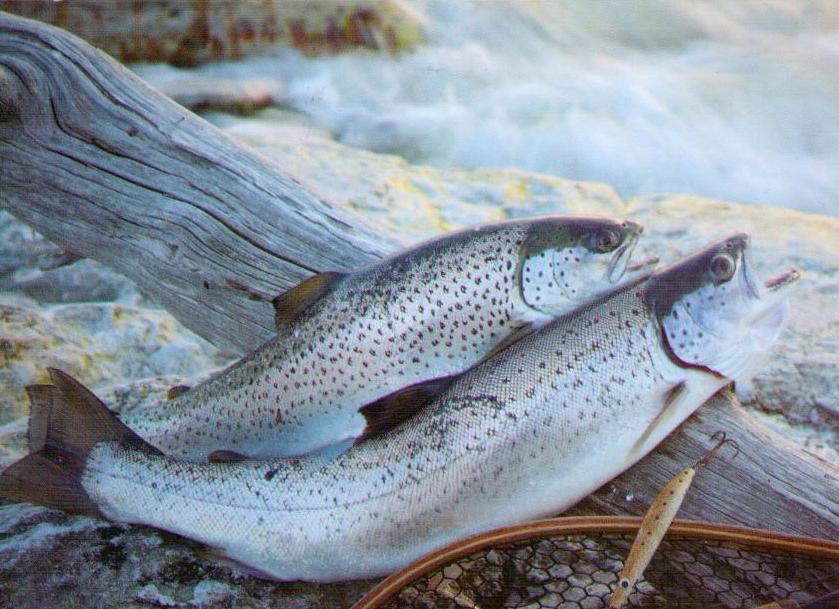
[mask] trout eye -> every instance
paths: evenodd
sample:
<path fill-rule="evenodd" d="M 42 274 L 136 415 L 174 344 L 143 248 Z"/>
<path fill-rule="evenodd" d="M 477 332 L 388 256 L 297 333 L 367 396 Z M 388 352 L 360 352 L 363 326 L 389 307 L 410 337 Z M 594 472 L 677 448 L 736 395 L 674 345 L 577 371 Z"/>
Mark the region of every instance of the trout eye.
<path fill-rule="evenodd" d="M 610 230 L 602 230 L 594 235 L 593 244 L 594 248 L 596 251 L 605 253 L 614 250 L 620 243 L 621 239 L 617 232 Z"/>
<path fill-rule="evenodd" d="M 709 270 L 712 277 L 715 281 L 727 281 L 733 276 L 736 268 L 736 264 L 734 259 L 730 254 L 716 254 L 711 260 L 709 266 Z"/>

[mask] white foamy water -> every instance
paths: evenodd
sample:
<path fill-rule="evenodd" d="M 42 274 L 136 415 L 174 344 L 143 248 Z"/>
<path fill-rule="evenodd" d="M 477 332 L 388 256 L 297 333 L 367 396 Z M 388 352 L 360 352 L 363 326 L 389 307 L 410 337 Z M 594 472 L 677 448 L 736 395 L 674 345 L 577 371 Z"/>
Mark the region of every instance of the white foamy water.
<path fill-rule="evenodd" d="M 397 153 L 412 161 L 444 166 L 526 168 L 577 179 L 607 181 L 625 196 L 655 192 L 687 192 L 749 202 L 762 202 L 839 215 L 839 3 L 832 0 L 739 0 L 735 2 L 591 2 L 587 0 L 554 2 L 492 1 L 465 3 L 442 0 L 414 3 L 428 18 L 429 43 L 417 51 L 395 59 L 362 53 L 310 60 L 285 52 L 272 65 L 286 81 L 292 106 L 331 130 L 343 142 L 372 150 Z"/>

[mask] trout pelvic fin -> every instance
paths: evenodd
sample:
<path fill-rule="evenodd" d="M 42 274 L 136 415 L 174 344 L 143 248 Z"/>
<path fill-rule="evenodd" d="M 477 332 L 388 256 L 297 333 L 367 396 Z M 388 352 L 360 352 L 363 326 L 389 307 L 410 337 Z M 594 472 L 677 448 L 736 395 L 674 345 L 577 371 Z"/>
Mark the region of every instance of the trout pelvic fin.
<path fill-rule="evenodd" d="M 62 371 L 50 368 L 49 372 L 53 385 L 35 385 L 28 389 L 32 404 L 30 419 L 29 445 L 35 451 L 7 468 L 0 476 L 0 495 L 11 499 L 30 502 L 74 513 L 96 516 L 101 515 L 96 505 L 87 494 L 81 482 L 87 458 L 91 450 L 100 442 L 117 442 L 141 447 L 145 450 L 158 452 L 117 419 L 97 397 L 77 381 Z"/>
<path fill-rule="evenodd" d="M 338 280 L 345 276 L 341 272 L 323 272 L 309 278 L 275 298 L 271 301 L 275 311 L 275 325 L 277 330 L 281 330 L 296 319 L 303 311 L 329 291 Z"/>
<path fill-rule="evenodd" d="M 415 414 L 431 402 L 451 385 L 457 377 L 457 374 L 415 384 L 385 396 L 359 409 L 360 413 L 365 417 L 367 423 L 363 433 L 355 442 L 361 442 L 382 434 L 395 427 Z"/>

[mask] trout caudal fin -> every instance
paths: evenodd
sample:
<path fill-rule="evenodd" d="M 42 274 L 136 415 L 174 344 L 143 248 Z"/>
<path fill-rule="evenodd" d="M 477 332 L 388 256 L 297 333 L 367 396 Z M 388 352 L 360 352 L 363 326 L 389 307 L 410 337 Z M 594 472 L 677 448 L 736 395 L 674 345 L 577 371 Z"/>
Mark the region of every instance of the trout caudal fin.
<path fill-rule="evenodd" d="M 27 389 L 32 404 L 29 422 L 29 446 L 31 454 L 8 467 L 0 476 L 0 495 L 11 499 L 39 504 L 52 508 L 88 515 L 100 515 L 97 507 L 84 490 L 81 481 L 88 454 L 100 442 L 117 442 L 155 450 L 116 418 L 96 396 L 77 381 L 62 371 L 50 368 L 49 372 L 53 385 L 33 385 Z"/>

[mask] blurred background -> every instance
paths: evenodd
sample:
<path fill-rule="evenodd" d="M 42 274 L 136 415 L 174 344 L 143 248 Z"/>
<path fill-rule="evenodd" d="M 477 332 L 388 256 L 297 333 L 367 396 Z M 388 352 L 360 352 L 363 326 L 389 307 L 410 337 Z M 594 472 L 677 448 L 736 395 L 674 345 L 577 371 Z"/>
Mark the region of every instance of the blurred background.
<path fill-rule="evenodd" d="M 288 103 L 354 146 L 399 154 L 412 161 L 444 166 L 525 168 L 575 179 L 608 182 L 624 197 L 655 192 L 685 192 L 741 201 L 758 201 L 822 213 L 839 214 L 839 4 L 830 0 L 707 2 L 538 2 L 497 0 L 477 3 L 418 2 L 413 5 L 427 17 L 428 43 L 393 60 L 362 54 L 308 60 L 295 53 L 282 53 L 271 67 L 288 83 Z"/>

